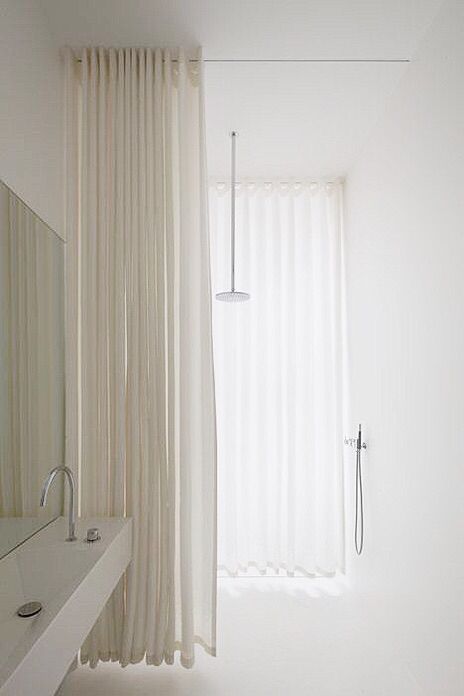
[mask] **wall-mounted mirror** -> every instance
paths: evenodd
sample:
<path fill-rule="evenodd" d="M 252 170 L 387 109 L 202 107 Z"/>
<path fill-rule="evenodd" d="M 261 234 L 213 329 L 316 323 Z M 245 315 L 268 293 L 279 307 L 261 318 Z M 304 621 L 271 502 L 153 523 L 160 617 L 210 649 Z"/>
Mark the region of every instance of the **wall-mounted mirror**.
<path fill-rule="evenodd" d="M 47 472 L 53 467 L 64 462 L 64 243 L 41 219 L 4 184 L 0 182 L 0 558 L 44 526 L 61 513 L 63 493 L 61 486 L 53 487 L 46 508 L 39 507 L 40 489 Z"/>

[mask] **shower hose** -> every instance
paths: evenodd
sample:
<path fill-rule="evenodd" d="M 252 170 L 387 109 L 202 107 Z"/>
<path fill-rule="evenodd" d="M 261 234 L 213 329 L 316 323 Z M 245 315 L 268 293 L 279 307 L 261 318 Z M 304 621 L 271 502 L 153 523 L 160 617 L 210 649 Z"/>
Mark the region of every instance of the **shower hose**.
<path fill-rule="evenodd" d="M 361 450 L 359 445 L 356 450 L 356 486 L 355 507 L 356 505 L 355 514 L 355 527 L 354 534 L 355 546 L 357 554 L 361 555 L 363 549 L 364 533 L 364 522 L 363 499 L 362 477 L 361 460 Z"/>

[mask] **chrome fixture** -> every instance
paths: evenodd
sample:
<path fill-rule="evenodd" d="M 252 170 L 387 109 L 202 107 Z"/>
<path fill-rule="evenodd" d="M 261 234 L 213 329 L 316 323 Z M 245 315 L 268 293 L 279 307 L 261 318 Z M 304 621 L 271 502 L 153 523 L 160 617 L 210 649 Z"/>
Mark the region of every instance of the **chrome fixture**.
<path fill-rule="evenodd" d="M 101 536 L 98 528 L 96 527 L 92 527 L 87 530 L 86 538 L 86 542 L 89 543 L 93 543 L 101 539 Z"/>
<path fill-rule="evenodd" d="M 360 556 L 363 550 L 364 536 L 364 522 L 363 499 L 362 474 L 361 461 L 361 451 L 367 449 L 367 444 L 362 441 L 362 433 L 361 424 L 358 425 L 358 434 L 356 438 L 344 438 L 344 444 L 356 449 L 356 479 L 355 514 L 355 524 L 354 537 L 356 553 Z"/>
<path fill-rule="evenodd" d="M 354 438 L 349 438 L 345 436 L 344 440 L 344 444 L 356 449 L 367 449 L 367 445 L 365 442 L 361 442 L 359 438 L 360 438 L 361 429 L 361 425 L 360 423 L 358 432 L 358 436 Z"/>
<path fill-rule="evenodd" d="M 232 131 L 231 136 L 231 289 L 228 291 L 224 291 L 216 294 L 216 299 L 220 301 L 231 302 L 242 302 L 250 299 L 249 293 L 235 290 L 235 228 L 236 208 L 235 204 L 236 194 L 236 142 L 237 132 Z"/>
<path fill-rule="evenodd" d="M 38 614 L 42 609 L 42 604 L 38 601 L 30 601 L 20 606 L 16 612 L 19 617 L 26 618 L 32 617 Z"/>
<path fill-rule="evenodd" d="M 69 506 L 68 527 L 68 536 L 66 541 L 75 541 L 77 538 L 75 532 L 75 481 L 72 471 L 67 467 L 63 465 L 54 468 L 50 471 L 45 480 L 42 489 L 40 501 L 40 506 L 45 507 L 49 489 L 53 481 L 58 473 L 63 473 L 69 482 L 70 492 Z"/>

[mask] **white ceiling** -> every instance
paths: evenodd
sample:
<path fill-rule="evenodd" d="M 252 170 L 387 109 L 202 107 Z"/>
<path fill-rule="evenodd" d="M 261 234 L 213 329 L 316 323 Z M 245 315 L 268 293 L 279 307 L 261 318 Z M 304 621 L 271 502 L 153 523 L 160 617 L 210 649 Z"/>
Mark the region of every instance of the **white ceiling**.
<path fill-rule="evenodd" d="M 223 177 L 229 171 L 230 145 L 228 134 L 232 129 L 237 130 L 240 136 L 237 143 L 237 168 L 239 175 L 260 177 L 333 177 L 345 174 L 386 97 L 391 91 L 404 67 L 396 65 L 334 64 L 235 64 L 209 64 L 206 69 L 206 108 L 208 165 L 211 176 Z"/>
<path fill-rule="evenodd" d="M 420 39 L 434 18 L 442 0 L 229 0 L 41 0 L 55 37 L 62 45 L 149 46 L 183 46 L 188 50 L 202 45 L 204 58 L 225 59 L 321 59 L 403 59 L 412 57 Z M 333 176 L 345 173 L 403 71 L 408 69 L 407 64 L 285 63 L 207 63 L 206 68 L 206 111 L 209 167 L 211 176 L 224 176 L 228 172 L 229 152 L 228 132 L 234 127 L 240 133 L 238 156 L 239 173 L 245 176 Z"/>

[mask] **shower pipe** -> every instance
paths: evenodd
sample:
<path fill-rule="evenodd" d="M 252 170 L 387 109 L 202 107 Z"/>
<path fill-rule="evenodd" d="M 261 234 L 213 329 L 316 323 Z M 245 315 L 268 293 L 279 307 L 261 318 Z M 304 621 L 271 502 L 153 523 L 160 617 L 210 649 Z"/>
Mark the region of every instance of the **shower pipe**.
<path fill-rule="evenodd" d="M 244 302 L 250 299 L 249 293 L 236 290 L 235 285 L 235 264 L 236 210 L 236 144 L 237 132 L 232 130 L 231 134 L 231 249 L 230 253 L 231 261 L 231 269 L 230 290 L 220 292 L 216 294 L 216 299 L 220 301 L 231 302 Z"/>

